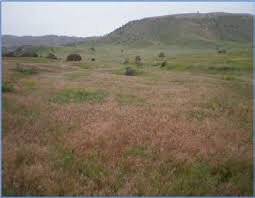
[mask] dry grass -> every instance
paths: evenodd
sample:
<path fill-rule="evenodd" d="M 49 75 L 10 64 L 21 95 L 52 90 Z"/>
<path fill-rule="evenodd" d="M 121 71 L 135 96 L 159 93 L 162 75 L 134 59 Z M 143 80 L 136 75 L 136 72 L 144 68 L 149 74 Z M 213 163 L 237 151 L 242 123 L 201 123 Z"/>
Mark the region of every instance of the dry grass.
<path fill-rule="evenodd" d="M 36 75 L 20 75 L 14 68 L 19 59 L 4 59 L 3 66 L 3 80 L 14 83 L 15 91 L 3 93 L 3 195 L 251 195 L 252 191 L 252 87 L 250 78 L 245 81 L 227 80 L 218 75 L 192 72 L 166 71 L 156 67 L 142 67 L 143 73 L 139 76 L 127 76 L 113 73 L 113 69 L 119 71 L 118 67 L 100 67 L 100 62 L 96 68 L 85 68 L 60 62 L 54 62 L 55 66 L 39 63 L 21 64 L 34 67 L 39 71 Z M 70 90 L 93 89 L 107 93 L 107 97 L 100 101 L 74 100 L 77 102 L 60 103 L 51 101 L 52 97 L 66 88 Z"/>

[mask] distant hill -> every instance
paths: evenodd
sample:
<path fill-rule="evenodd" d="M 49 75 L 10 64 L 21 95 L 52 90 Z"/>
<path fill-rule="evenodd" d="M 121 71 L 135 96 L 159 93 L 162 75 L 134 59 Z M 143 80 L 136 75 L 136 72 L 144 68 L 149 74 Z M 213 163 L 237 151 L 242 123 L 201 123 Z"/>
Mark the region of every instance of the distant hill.
<path fill-rule="evenodd" d="M 79 37 L 57 36 L 53 35 L 43 36 L 22 36 L 22 37 L 7 35 L 3 35 L 2 39 L 3 47 L 6 49 L 15 49 L 22 46 L 40 46 L 69 45 L 73 45 L 81 43 L 99 43 L 129 45 L 142 47 L 150 45 L 158 45 L 162 44 L 167 45 L 191 45 L 202 46 L 227 42 L 231 42 L 248 44 L 252 44 L 252 23 L 253 15 L 247 14 L 236 14 L 219 12 L 217 13 L 206 13 L 204 14 L 198 13 L 180 14 L 154 17 L 146 18 L 129 22 L 123 26 L 104 36 L 100 37 L 91 37 L 83 38 Z"/>
<path fill-rule="evenodd" d="M 78 43 L 86 41 L 87 38 L 78 37 L 60 36 L 53 35 L 39 36 L 19 36 L 7 35 L 3 35 L 2 38 L 2 46 L 5 48 L 10 49 L 14 49 L 21 46 L 48 46 L 61 45 L 65 45 L 69 44 Z"/>
<path fill-rule="evenodd" d="M 180 14 L 163 16 L 146 18 L 139 20 L 132 21 L 110 33 L 101 39 L 101 41 L 122 44 L 136 44 L 140 45 L 161 44 L 197 44 L 202 43 L 207 44 L 224 41 L 251 43 L 252 41 L 252 15 L 248 14 L 213 13 L 202 14 L 198 13 L 194 13 L 190 14 Z"/>

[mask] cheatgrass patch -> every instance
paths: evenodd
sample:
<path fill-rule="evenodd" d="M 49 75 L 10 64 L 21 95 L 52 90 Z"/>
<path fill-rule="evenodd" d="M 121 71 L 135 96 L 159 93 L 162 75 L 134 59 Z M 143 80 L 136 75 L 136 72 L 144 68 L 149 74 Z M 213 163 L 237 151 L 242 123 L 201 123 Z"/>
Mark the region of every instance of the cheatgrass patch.
<path fill-rule="evenodd" d="M 91 102 L 100 102 L 104 101 L 108 94 L 107 92 L 100 90 L 89 89 L 75 88 L 67 88 L 57 92 L 51 99 L 52 102 L 57 103 L 72 103 Z"/>

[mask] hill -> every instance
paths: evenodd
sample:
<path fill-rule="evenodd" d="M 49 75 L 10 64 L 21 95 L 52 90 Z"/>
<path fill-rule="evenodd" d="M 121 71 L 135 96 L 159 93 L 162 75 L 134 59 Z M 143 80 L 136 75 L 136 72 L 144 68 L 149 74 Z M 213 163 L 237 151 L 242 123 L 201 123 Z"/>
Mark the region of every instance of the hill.
<path fill-rule="evenodd" d="M 38 36 L 19 36 L 7 35 L 3 35 L 2 38 L 2 43 L 3 47 L 10 49 L 14 49 L 21 46 L 44 46 L 61 45 L 65 45 L 75 43 L 83 42 L 87 39 L 85 38 L 79 37 L 59 36 L 54 35 Z"/>
<path fill-rule="evenodd" d="M 110 33 L 101 39 L 105 42 L 121 44 L 133 44 L 135 43 L 139 45 L 161 44 L 189 44 L 200 43 L 207 44 L 223 42 L 243 42 L 248 43 L 252 42 L 252 15 L 248 14 L 213 13 L 202 14 L 198 13 L 192 13 L 190 14 L 180 14 L 146 18 L 139 20 L 132 21 Z"/>
<path fill-rule="evenodd" d="M 174 45 L 198 47 L 225 45 L 226 43 L 251 44 L 252 42 L 252 15 L 248 14 L 237 14 L 217 12 L 218 13 L 207 13 L 203 14 L 199 13 L 194 13 L 170 15 L 146 18 L 129 22 L 121 27 L 106 35 L 101 37 L 86 37 L 88 38 L 51 35 L 43 36 L 23 36 L 21 37 L 8 35 L 4 35 L 2 38 L 4 48 L 13 51 L 19 47 L 30 46 L 47 46 L 68 45 L 70 46 L 80 44 L 90 45 L 101 44 L 125 45 L 129 46 L 144 47 L 151 45 Z"/>

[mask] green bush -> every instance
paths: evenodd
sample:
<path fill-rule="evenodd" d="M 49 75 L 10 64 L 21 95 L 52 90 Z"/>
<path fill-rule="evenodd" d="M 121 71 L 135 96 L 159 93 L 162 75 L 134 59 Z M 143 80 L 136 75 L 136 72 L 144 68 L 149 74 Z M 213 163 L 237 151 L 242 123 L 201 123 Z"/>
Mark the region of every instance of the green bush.
<path fill-rule="evenodd" d="M 23 53 L 19 56 L 24 57 L 39 57 L 38 54 L 32 51 L 28 51 Z"/>
<path fill-rule="evenodd" d="M 66 61 L 81 61 L 82 59 L 80 55 L 78 54 L 70 54 L 69 56 L 68 54 Z"/>
<path fill-rule="evenodd" d="M 13 92 L 14 90 L 14 85 L 12 83 L 8 82 L 3 82 L 2 87 L 2 92 Z"/>
<path fill-rule="evenodd" d="M 51 53 L 50 53 L 45 57 L 49 59 L 57 60 L 57 56 L 55 54 Z"/>
<path fill-rule="evenodd" d="M 140 56 L 136 56 L 135 59 L 135 63 L 138 65 L 142 64 L 141 63 L 141 57 Z"/>
<path fill-rule="evenodd" d="M 218 53 L 221 54 L 225 54 L 226 52 L 226 50 L 225 49 L 222 49 L 218 50 Z"/>
<path fill-rule="evenodd" d="M 126 67 L 125 75 L 130 76 L 134 76 L 136 73 L 135 69 L 134 69 L 130 67 Z"/>
<path fill-rule="evenodd" d="M 2 56 L 7 57 L 15 57 L 15 53 L 13 52 L 5 52 L 7 53 L 3 53 Z"/>
<path fill-rule="evenodd" d="M 161 63 L 161 67 L 165 67 L 167 65 L 167 61 L 165 61 Z"/>
<path fill-rule="evenodd" d="M 160 52 L 158 56 L 160 58 L 164 58 L 165 56 L 164 52 Z"/>
<path fill-rule="evenodd" d="M 32 75 L 37 73 L 37 70 L 34 68 L 25 68 L 21 67 L 18 63 L 15 70 L 16 70 L 16 71 L 26 75 Z"/>

